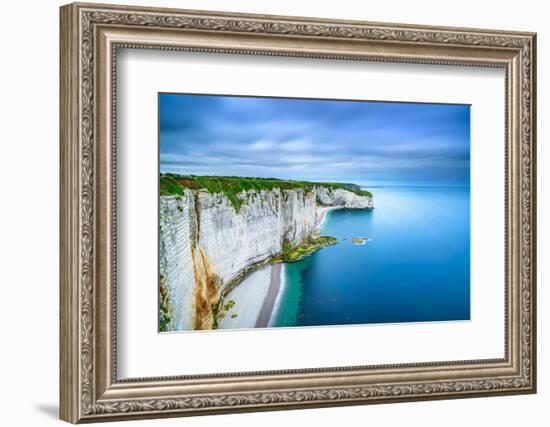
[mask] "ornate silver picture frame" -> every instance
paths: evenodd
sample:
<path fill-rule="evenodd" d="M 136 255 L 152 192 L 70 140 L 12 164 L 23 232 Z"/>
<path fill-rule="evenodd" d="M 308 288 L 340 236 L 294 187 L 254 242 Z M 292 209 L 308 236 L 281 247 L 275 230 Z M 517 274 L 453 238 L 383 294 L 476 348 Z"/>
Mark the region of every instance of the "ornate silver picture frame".
<path fill-rule="evenodd" d="M 531 393 L 536 392 L 536 100 L 536 37 L 534 33 L 345 21 L 77 3 L 61 7 L 60 120 L 61 155 L 60 254 L 60 418 L 72 423 L 269 410 Z M 504 333 L 504 358 L 471 360 L 298 369 L 144 378 L 120 379 L 117 374 L 117 264 L 116 201 L 117 51 L 123 48 L 307 58 L 457 66 L 492 67 L 503 69 L 506 75 L 502 96 L 505 100 L 505 141 L 501 144 L 505 154 L 505 230 Z"/>

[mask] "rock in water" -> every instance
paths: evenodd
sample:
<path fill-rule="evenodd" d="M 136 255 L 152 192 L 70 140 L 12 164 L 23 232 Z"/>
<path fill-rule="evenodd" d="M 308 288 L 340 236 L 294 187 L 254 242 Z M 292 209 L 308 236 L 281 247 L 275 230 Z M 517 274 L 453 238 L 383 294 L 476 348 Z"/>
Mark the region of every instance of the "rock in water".
<path fill-rule="evenodd" d="M 367 241 L 371 240 L 369 238 L 365 237 L 354 237 L 350 240 L 356 245 L 364 245 Z"/>

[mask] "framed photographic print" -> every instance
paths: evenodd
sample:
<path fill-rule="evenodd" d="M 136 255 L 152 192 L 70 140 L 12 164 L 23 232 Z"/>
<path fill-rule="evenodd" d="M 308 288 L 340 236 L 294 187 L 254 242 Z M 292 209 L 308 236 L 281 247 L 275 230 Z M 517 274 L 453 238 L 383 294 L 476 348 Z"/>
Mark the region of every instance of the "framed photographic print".
<path fill-rule="evenodd" d="M 72 423 L 83 422 L 526 393 L 536 391 L 536 331 L 535 34 L 529 33 L 87 4 L 73 4 L 61 7 L 61 418 Z"/>

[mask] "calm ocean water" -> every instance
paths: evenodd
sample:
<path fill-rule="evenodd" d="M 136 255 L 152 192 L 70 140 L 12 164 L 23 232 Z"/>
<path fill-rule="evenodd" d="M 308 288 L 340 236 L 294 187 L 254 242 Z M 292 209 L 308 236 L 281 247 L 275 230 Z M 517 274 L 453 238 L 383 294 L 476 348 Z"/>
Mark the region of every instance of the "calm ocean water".
<path fill-rule="evenodd" d="M 285 265 L 286 284 L 271 326 L 311 326 L 374 323 L 464 320 L 470 319 L 470 188 L 387 187 L 373 189 L 376 209 L 370 211 L 352 210 L 332 210 L 322 226 L 322 233 L 337 237 L 340 243 L 323 249 L 299 262 Z M 361 246 L 352 243 L 352 237 L 367 237 L 372 240 Z"/>

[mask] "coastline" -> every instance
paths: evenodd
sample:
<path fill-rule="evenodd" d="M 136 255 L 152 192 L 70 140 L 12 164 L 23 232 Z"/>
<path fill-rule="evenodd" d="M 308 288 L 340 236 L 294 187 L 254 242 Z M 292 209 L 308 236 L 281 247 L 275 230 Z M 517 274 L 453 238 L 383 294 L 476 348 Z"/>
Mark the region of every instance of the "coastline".
<path fill-rule="evenodd" d="M 230 292 L 225 296 L 229 300 L 234 299 L 236 303 L 234 310 L 240 314 L 239 318 L 232 319 L 227 317 L 220 321 L 219 329 L 265 328 L 271 327 L 275 320 L 275 316 L 279 308 L 286 283 L 285 276 L 285 268 L 284 263 L 275 263 L 262 268 L 251 273 Z M 324 206 L 317 208 L 317 223 L 316 227 L 319 232 L 330 211 L 342 208 L 339 206 Z M 246 306 L 245 310 L 248 314 L 246 321 L 242 316 L 241 318 L 243 306 Z M 268 281 L 267 285 L 260 286 L 262 281 Z M 269 276 L 266 274 L 269 269 Z M 235 292 L 238 288 L 240 292 Z"/>
<path fill-rule="evenodd" d="M 282 291 L 281 280 L 284 270 L 281 263 L 277 263 L 272 266 L 269 288 L 262 305 L 254 328 L 264 328 L 270 326 L 271 319 L 275 311 L 276 303 L 280 301 L 280 295 Z"/>
<path fill-rule="evenodd" d="M 278 293 L 271 311 L 271 314 L 268 322 L 267 327 L 274 327 L 274 324 L 281 305 L 282 297 L 285 291 L 287 285 L 286 270 L 286 266 L 283 262 L 280 265 L 280 272 L 279 276 L 280 284 Z"/>
<path fill-rule="evenodd" d="M 267 293 L 272 290 L 260 317 L 260 324 L 266 324 L 280 288 L 281 277 L 271 278 L 272 265 L 280 262 L 291 263 L 298 262 L 323 248 L 338 243 L 336 238 L 322 233 L 327 227 L 325 221 L 330 210 L 345 207 L 352 209 L 368 208 L 371 204 L 371 193 L 359 190 L 356 184 L 316 182 L 233 176 L 183 175 L 168 173 L 160 175 L 159 222 L 159 276 L 166 282 L 168 303 L 173 305 L 173 316 L 166 307 L 163 319 L 168 319 L 171 329 L 238 328 L 253 327 L 262 309 Z"/>
<path fill-rule="evenodd" d="M 339 209 L 343 209 L 342 208 L 341 206 L 327 206 L 323 207 L 318 207 L 317 210 L 318 215 L 317 222 L 316 228 L 317 226 L 318 231 L 320 231 L 321 227 L 325 221 L 329 212 L 333 210 Z"/>

